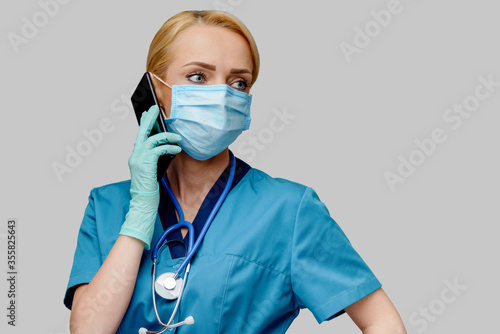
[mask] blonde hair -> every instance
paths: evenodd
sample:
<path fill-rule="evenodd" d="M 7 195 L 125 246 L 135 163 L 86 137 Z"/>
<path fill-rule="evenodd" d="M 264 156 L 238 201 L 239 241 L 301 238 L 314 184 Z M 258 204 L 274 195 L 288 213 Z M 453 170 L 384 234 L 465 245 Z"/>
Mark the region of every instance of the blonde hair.
<path fill-rule="evenodd" d="M 160 76 L 165 73 L 173 58 L 173 51 L 171 47 L 177 36 L 183 31 L 192 26 L 199 25 L 215 26 L 226 28 L 239 34 L 246 39 L 249 45 L 253 62 L 253 69 L 251 86 L 253 85 L 257 78 L 259 72 L 260 60 L 256 43 L 247 27 L 236 17 L 223 11 L 209 10 L 198 10 L 180 12 L 166 21 L 155 35 L 150 46 L 147 58 L 146 71 L 154 73 Z"/>

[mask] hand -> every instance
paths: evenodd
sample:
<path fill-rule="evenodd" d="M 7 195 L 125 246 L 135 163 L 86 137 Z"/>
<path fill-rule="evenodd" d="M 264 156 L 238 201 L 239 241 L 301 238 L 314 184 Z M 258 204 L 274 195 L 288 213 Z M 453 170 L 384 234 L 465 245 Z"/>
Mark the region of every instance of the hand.
<path fill-rule="evenodd" d="M 157 165 L 159 157 L 164 154 L 178 154 L 181 150 L 180 146 L 168 145 L 168 143 L 177 143 L 182 139 L 178 134 L 163 132 L 149 137 L 152 128 L 160 112 L 158 106 L 154 105 L 147 111 L 142 114 L 139 129 L 132 153 L 128 161 L 131 177 L 131 188 L 130 186 L 131 199 L 128 213 L 120 231 L 120 235 L 127 235 L 143 241 L 146 249 L 150 248 L 159 202 L 159 184 L 157 180 Z"/>

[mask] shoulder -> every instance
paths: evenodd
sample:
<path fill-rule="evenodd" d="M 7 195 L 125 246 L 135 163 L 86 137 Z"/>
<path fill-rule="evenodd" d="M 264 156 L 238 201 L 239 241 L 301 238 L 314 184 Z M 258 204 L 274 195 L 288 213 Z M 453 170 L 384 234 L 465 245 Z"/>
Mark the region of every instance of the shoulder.
<path fill-rule="evenodd" d="M 303 211 L 305 210 L 309 212 L 316 211 L 329 216 L 329 212 L 325 205 L 320 199 L 318 195 L 314 189 L 310 187 L 297 182 L 292 181 L 282 178 L 275 178 L 260 170 L 252 167 L 248 173 L 248 180 L 249 188 L 255 192 L 255 194 L 264 199 L 276 201 L 274 204 L 281 203 L 297 211 Z"/>
<path fill-rule="evenodd" d="M 270 194 L 278 195 L 285 199 L 294 199 L 300 201 L 302 197 L 312 189 L 303 184 L 282 178 L 277 177 L 273 177 L 266 173 L 256 168 L 251 168 L 247 174 L 247 179 L 249 186 L 261 195 Z"/>
<path fill-rule="evenodd" d="M 129 208 L 131 196 L 130 195 L 130 180 L 108 184 L 93 188 L 90 193 L 89 199 L 89 203 L 87 207 L 81 227 L 82 230 L 90 230 L 93 232 L 87 234 L 95 235 L 98 238 L 101 249 L 101 254 L 107 254 L 110 250 L 116 239 L 119 231 L 124 221 Z"/>
<path fill-rule="evenodd" d="M 289 180 L 282 178 L 277 177 L 273 177 L 261 170 L 252 167 L 249 171 L 248 175 L 251 179 L 251 181 L 257 184 L 264 186 L 277 186 L 275 187 L 285 188 L 289 190 L 298 191 L 303 191 L 306 187 L 305 185 Z"/>
<path fill-rule="evenodd" d="M 129 204 L 131 199 L 130 190 L 130 179 L 125 181 L 122 181 L 99 186 L 92 189 L 88 198 L 89 204 L 88 208 L 94 212 L 96 216 L 106 217 L 110 215 L 118 213 L 125 214 L 128 210 Z"/>
<path fill-rule="evenodd" d="M 90 196 L 95 200 L 101 200 L 109 199 L 118 200 L 122 199 L 126 200 L 130 200 L 130 180 L 126 180 L 124 181 L 116 182 L 96 187 L 91 190 Z"/>

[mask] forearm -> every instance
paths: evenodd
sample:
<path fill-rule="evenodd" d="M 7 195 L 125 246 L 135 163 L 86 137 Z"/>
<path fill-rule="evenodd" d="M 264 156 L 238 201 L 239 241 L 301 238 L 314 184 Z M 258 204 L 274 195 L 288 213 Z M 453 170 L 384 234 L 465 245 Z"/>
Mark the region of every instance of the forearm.
<path fill-rule="evenodd" d="M 371 294 L 351 305 L 345 309 L 346 312 L 360 329 L 363 334 L 406 334 L 406 329 L 400 316 L 396 309 L 382 288 L 380 288 Z"/>
<path fill-rule="evenodd" d="M 131 237 L 120 235 L 117 239 L 106 259 L 101 267 L 90 283 L 85 286 L 78 287 L 74 297 L 70 321 L 71 334 L 98 333 L 115 333 L 127 309 L 133 292 L 144 247 L 144 243 Z"/>
<path fill-rule="evenodd" d="M 407 334 L 407 332 L 402 322 L 400 323 L 386 324 L 374 325 L 367 328 L 362 331 L 363 334 Z"/>

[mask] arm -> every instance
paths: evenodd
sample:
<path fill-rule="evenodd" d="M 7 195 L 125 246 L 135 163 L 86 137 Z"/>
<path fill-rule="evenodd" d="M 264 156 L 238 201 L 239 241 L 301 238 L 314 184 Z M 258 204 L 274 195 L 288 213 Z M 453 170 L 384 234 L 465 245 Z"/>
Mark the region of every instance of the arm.
<path fill-rule="evenodd" d="M 361 330 L 363 334 L 376 334 L 380 333 L 385 334 L 407 334 L 406 330 L 401 318 L 396 309 L 385 292 L 380 288 L 364 298 L 345 308 L 346 313 L 350 316 L 353 321 Z"/>
<path fill-rule="evenodd" d="M 175 143 L 182 139 L 178 135 L 171 133 L 161 133 L 148 137 L 159 113 L 159 108 L 155 105 L 142 115 L 138 133 L 132 154 L 129 159 L 131 178 L 129 210 L 121 227 L 118 237 L 111 250 L 90 283 L 79 286 L 75 291 L 70 321 L 71 334 L 102 333 L 116 333 L 130 302 L 134 289 L 144 248 L 149 251 L 153 235 L 159 202 L 159 185 L 157 179 L 157 163 L 160 156 L 167 153 L 175 154 L 180 152 L 180 148 L 175 146 L 161 144 Z"/>
<path fill-rule="evenodd" d="M 70 319 L 70 330 L 71 334 L 90 333 L 116 333 L 129 304 L 134 288 L 141 258 L 144 248 L 144 242 L 128 236 L 120 235 L 100 269 L 89 284 L 80 285 L 75 291 Z"/>

